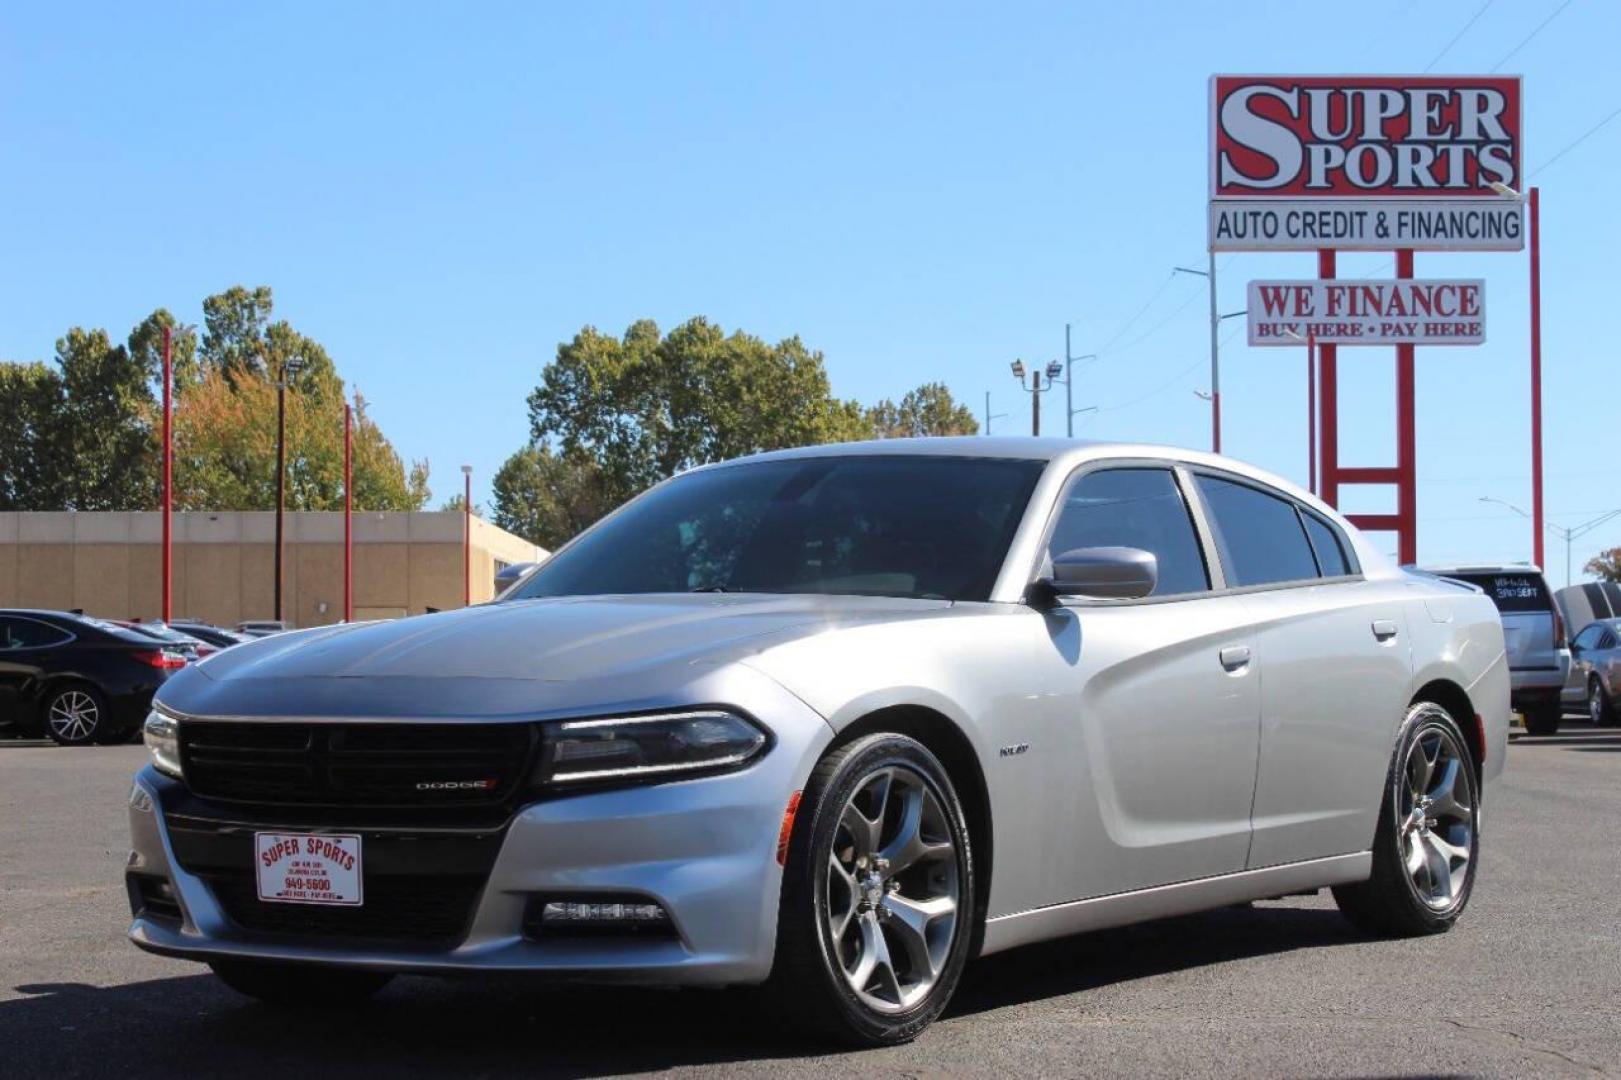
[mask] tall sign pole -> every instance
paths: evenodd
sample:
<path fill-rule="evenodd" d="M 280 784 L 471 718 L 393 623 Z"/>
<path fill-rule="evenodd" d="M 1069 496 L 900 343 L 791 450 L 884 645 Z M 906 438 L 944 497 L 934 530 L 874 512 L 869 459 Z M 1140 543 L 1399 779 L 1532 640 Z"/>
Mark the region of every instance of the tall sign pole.
<path fill-rule="evenodd" d="M 1531 374 L 1532 502 L 1534 538 L 1533 545 L 1535 565 L 1544 568 L 1543 450 L 1542 444 L 1540 254 L 1539 189 L 1534 186 L 1529 189 L 1529 207 Z"/>
<path fill-rule="evenodd" d="M 471 606 L 471 546 L 472 524 L 471 495 L 471 482 L 472 466 L 463 464 L 462 469 L 465 484 L 464 499 L 464 606 Z"/>
<path fill-rule="evenodd" d="M 165 325 L 163 332 L 162 359 L 163 366 L 162 415 L 162 497 L 161 618 L 166 624 L 172 618 L 172 587 L 172 327 Z"/>
<path fill-rule="evenodd" d="M 346 623 L 354 622 L 352 581 L 353 571 L 353 542 L 352 527 L 353 493 L 352 449 L 353 407 L 346 401 L 344 411 L 344 550 L 343 618 Z"/>

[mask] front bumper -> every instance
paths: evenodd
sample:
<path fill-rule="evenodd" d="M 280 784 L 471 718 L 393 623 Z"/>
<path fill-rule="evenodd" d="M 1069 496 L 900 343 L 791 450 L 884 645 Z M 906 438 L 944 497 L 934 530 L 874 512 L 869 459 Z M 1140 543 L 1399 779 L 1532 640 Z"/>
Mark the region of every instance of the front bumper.
<path fill-rule="evenodd" d="M 716 985 L 764 981 L 772 966 L 781 878 L 776 849 L 785 807 L 833 736 L 829 726 L 799 701 L 780 691 L 770 709 L 750 708 L 772 728 L 777 743 L 763 758 L 742 773 L 551 799 L 526 804 L 484 840 L 495 850 L 463 931 L 448 943 L 392 942 L 335 933 L 251 930 L 232 918 L 208 865 L 199 865 L 196 800 L 177 782 L 148 767 L 135 777 L 130 809 L 132 848 L 127 869 L 135 917 L 128 934 L 135 945 L 152 953 L 201 961 L 223 958 L 300 962 L 406 973 L 540 972 L 570 980 L 675 985 Z M 525 916 L 546 899 L 583 899 L 604 895 L 652 900 L 670 915 L 667 933 L 525 934 Z M 455 832 L 356 824 L 336 816 L 319 824 L 214 810 L 213 852 L 251 843 L 251 831 L 357 832 L 399 861 L 401 848 L 420 841 L 423 851 L 456 851 Z M 142 904 L 141 882 L 166 881 L 175 901 L 167 912 Z"/>

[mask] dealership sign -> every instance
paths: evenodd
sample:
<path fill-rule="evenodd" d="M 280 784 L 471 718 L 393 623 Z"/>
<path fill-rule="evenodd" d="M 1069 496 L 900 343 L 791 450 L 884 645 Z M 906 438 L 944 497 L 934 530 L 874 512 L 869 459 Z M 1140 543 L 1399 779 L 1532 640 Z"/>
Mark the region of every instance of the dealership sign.
<path fill-rule="evenodd" d="M 1524 245 L 1520 203 L 1501 194 L 1520 186 L 1523 154 L 1520 85 L 1518 77 L 1214 76 L 1211 81 L 1210 242 L 1215 250 L 1300 250 L 1319 249 L 1518 250 Z"/>
<path fill-rule="evenodd" d="M 1310 279 L 1296 280 L 1251 281 L 1248 286 L 1249 345 L 1302 347 L 1311 338 L 1324 345 L 1478 345 L 1485 341 L 1484 281 L 1477 279 L 1384 280 Z"/>

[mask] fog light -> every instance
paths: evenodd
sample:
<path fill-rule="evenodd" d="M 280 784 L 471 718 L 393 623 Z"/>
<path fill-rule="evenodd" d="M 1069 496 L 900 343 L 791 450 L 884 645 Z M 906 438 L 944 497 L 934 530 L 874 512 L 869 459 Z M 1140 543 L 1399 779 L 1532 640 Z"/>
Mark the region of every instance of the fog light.
<path fill-rule="evenodd" d="M 542 914 L 542 926 L 559 926 L 606 923 L 654 924 L 668 922 L 668 917 L 663 908 L 655 903 L 646 903 L 549 901 L 545 903 Z"/>
<path fill-rule="evenodd" d="M 537 898 L 529 905 L 524 924 L 525 935 L 532 938 L 580 935 L 640 935 L 669 936 L 674 934 L 673 923 L 662 905 L 638 896 L 600 896 L 577 899 Z"/>

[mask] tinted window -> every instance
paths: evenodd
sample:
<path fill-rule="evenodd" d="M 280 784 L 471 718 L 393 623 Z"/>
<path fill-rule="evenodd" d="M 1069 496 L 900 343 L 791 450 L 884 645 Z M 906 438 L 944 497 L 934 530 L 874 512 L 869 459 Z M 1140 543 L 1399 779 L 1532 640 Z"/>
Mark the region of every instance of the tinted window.
<path fill-rule="evenodd" d="M 1265 493 L 1253 487 L 1202 474 L 1196 480 L 1210 512 L 1229 587 L 1239 587 L 1317 578 L 1318 573 L 1312 550 L 1292 502 Z"/>
<path fill-rule="evenodd" d="M 63 643 L 69 640 L 71 635 L 60 629 L 32 619 L 0 617 L 0 649 L 33 648 Z"/>
<path fill-rule="evenodd" d="M 1613 632 L 1607 631 L 1599 638 L 1598 649 L 1613 649 L 1616 645 L 1616 637 Z"/>
<path fill-rule="evenodd" d="M 1337 530 L 1312 513 L 1302 511 L 1301 515 L 1322 576 L 1327 577 L 1345 576 L 1353 573 Z"/>
<path fill-rule="evenodd" d="M 1084 474 L 1069 490 L 1048 547 L 1048 558 L 1079 548 L 1103 546 L 1128 546 L 1152 552 L 1158 560 L 1158 580 L 1152 595 L 1171 595 L 1208 590 L 1209 580 L 1189 511 L 1169 469 L 1109 469 Z"/>
<path fill-rule="evenodd" d="M 1501 612 L 1546 612 L 1551 610 L 1551 601 L 1543 579 L 1539 574 L 1522 572 L 1503 572 L 1499 573 L 1456 573 L 1444 575 L 1481 587 L 1494 602 Z"/>
<path fill-rule="evenodd" d="M 638 499 L 539 567 L 503 599 L 575 595 L 709 591 L 852 594 L 975 600 L 987 599 L 1044 462 L 1015 460 L 884 455 L 810 458 L 731 465 L 684 475 Z"/>

